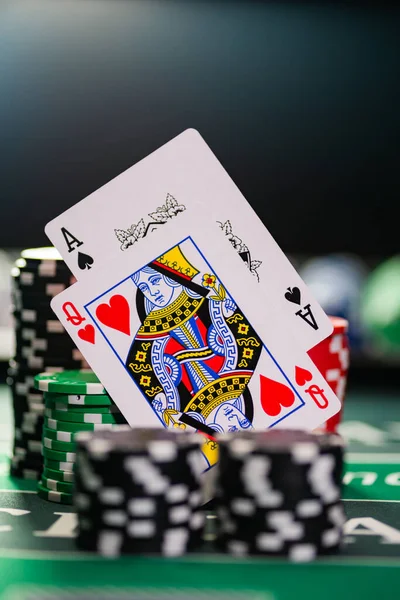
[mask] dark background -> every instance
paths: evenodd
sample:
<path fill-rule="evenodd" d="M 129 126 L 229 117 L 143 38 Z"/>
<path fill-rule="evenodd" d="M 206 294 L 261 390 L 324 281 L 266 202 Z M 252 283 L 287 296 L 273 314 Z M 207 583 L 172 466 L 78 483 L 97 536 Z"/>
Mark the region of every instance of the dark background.
<path fill-rule="evenodd" d="M 42 230 L 46 222 L 188 127 L 198 129 L 286 252 L 317 253 L 352 251 L 362 255 L 388 256 L 399 249 L 397 221 L 392 217 L 400 197 L 398 141 L 400 137 L 400 12 L 381 3 L 327 3 L 207 2 L 91 0 L 25 1 L 0 2 L 0 194 L 1 210 L 0 247 L 24 247 L 49 243 Z"/>

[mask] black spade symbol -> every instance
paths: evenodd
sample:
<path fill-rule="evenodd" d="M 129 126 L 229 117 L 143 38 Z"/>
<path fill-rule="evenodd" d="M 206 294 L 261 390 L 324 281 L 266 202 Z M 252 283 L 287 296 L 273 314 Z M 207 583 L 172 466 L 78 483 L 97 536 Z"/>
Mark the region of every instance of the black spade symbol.
<path fill-rule="evenodd" d="M 298 287 L 294 287 L 292 288 L 288 287 L 287 290 L 288 290 L 284 295 L 287 300 L 293 303 L 300 305 L 301 301 L 301 295 L 300 291 Z"/>
<path fill-rule="evenodd" d="M 90 256 L 81 252 L 78 252 L 78 264 L 79 268 L 83 270 L 86 269 L 90 269 L 94 262 L 94 259 Z"/>

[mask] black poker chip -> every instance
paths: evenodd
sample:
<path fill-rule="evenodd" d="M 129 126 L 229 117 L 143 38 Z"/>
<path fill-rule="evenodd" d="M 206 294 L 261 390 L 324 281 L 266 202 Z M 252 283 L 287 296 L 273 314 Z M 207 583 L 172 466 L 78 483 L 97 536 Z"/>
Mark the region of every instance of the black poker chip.
<path fill-rule="evenodd" d="M 120 529 L 103 527 L 96 530 L 89 520 L 88 531 L 83 529 L 82 522 L 78 522 L 79 528 L 79 534 L 77 538 L 77 544 L 80 549 L 99 553 L 104 556 L 113 557 L 125 554 L 150 555 L 154 554 L 169 557 L 180 556 L 196 549 L 198 544 L 194 542 L 195 537 L 191 526 L 171 527 L 164 527 L 158 535 L 154 536 L 154 528 L 142 526 L 142 530 L 136 525 L 136 530 L 132 529 L 132 537 L 128 533 L 124 534 Z M 138 536 L 138 531 L 142 534 L 142 538 Z"/>
<path fill-rule="evenodd" d="M 88 365 L 53 312 L 50 305 L 51 299 L 76 281 L 54 247 L 24 250 L 12 271 L 12 293 L 11 304 L 15 334 L 15 355 L 7 371 L 7 382 L 11 389 L 13 401 L 14 427 L 14 448 L 11 469 L 11 475 L 31 478 L 31 471 L 41 470 L 43 466 L 43 458 L 41 454 L 44 406 L 43 396 L 34 386 L 34 377 L 40 372 L 82 368 Z"/>
<path fill-rule="evenodd" d="M 49 274 L 50 277 L 54 277 L 54 274 L 60 273 L 61 274 L 70 274 L 70 272 L 64 261 L 57 257 L 56 259 L 50 258 L 31 258 L 24 255 L 16 261 L 16 266 L 24 271 L 29 270 L 38 273 Z M 22 252 L 26 254 L 27 250 Z"/>
<path fill-rule="evenodd" d="M 70 337 L 65 330 L 52 332 L 47 330 L 46 327 L 42 328 L 36 324 L 26 324 L 26 325 L 19 327 L 15 330 L 15 337 L 17 349 L 21 346 L 28 346 L 33 348 L 31 349 L 48 349 L 59 354 L 58 349 L 64 352 L 64 349 L 68 350 L 74 346 Z"/>
<path fill-rule="evenodd" d="M 45 359 L 49 359 L 53 357 L 59 357 L 63 362 L 71 360 L 74 361 L 82 361 L 85 359 L 73 344 L 60 344 L 51 346 L 43 340 L 43 343 L 31 344 L 27 343 L 19 345 L 15 354 L 15 359 L 19 364 L 26 363 L 34 357 L 41 357 Z"/>
<path fill-rule="evenodd" d="M 77 435 L 77 459 L 75 467 L 75 496 L 74 503 L 78 518 L 78 532 L 77 543 L 80 548 L 97 552 L 105 556 L 115 556 L 126 553 L 178 556 L 197 548 L 201 542 L 204 523 L 204 514 L 201 509 L 202 499 L 200 450 L 202 439 L 195 434 L 167 431 L 162 429 L 140 430 L 124 430 L 98 431 Z"/>
<path fill-rule="evenodd" d="M 33 454 L 37 453 L 41 455 L 43 446 L 42 441 L 42 435 L 39 440 L 34 439 L 31 435 L 21 432 L 18 439 L 14 439 L 14 449 L 13 453 L 17 455 L 22 453 L 22 451 L 28 452 Z"/>
<path fill-rule="evenodd" d="M 53 311 L 49 308 L 41 311 L 29 309 L 15 310 L 12 312 L 17 333 L 19 329 L 26 328 L 34 328 L 36 333 L 42 332 L 45 333 L 55 333 L 66 334 L 65 329 L 55 315 Z"/>
<path fill-rule="evenodd" d="M 29 356 L 49 356 L 51 355 L 71 358 L 75 358 L 77 354 L 77 349 L 70 337 L 58 336 L 58 338 L 49 338 L 49 336 L 41 338 L 38 336 L 32 336 L 31 339 L 24 339 L 20 337 L 16 339 L 16 354 L 26 359 Z M 18 362 L 17 357 L 16 360 Z"/>
<path fill-rule="evenodd" d="M 44 423 L 43 418 L 41 418 L 36 421 L 32 422 L 30 421 L 22 420 L 22 422 L 16 424 L 16 427 L 19 433 L 18 433 L 21 437 L 28 436 L 32 439 L 40 440 L 42 438 L 42 434 Z"/>
<path fill-rule="evenodd" d="M 41 306 L 34 308 L 20 308 L 15 305 L 11 305 L 11 311 L 12 317 L 18 326 L 21 325 L 33 324 L 36 322 L 43 322 L 52 321 L 56 319 L 55 315 L 50 306 Z"/>
<path fill-rule="evenodd" d="M 52 298 L 66 289 L 65 284 L 54 284 L 54 287 L 48 287 L 47 294 L 29 289 L 23 289 L 14 285 L 12 286 L 11 295 L 12 304 L 19 305 L 24 308 L 36 308 L 40 306 L 46 306 L 50 305 Z"/>
<path fill-rule="evenodd" d="M 10 460 L 10 468 L 15 471 L 23 469 L 31 469 L 36 471 L 40 471 L 43 467 L 43 459 L 40 454 L 28 453 L 24 456 L 18 455 L 14 455 Z"/>
<path fill-rule="evenodd" d="M 30 421 L 38 420 L 39 418 L 44 416 L 45 408 L 43 404 L 32 404 L 24 403 L 20 401 L 13 401 L 13 406 L 15 417 L 15 421 L 16 425 L 20 424 L 25 418 L 25 421 L 28 422 L 28 416 Z"/>
<path fill-rule="evenodd" d="M 59 268 L 51 269 L 47 269 L 43 267 L 39 269 L 31 265 L 26 265 L 26 266 L 19 268 L 19 272 L 16 271 L 14 277 L 14 285 L 21 287 L 32 288 L 33 285 L 39 282 L 45 282 L 54 284 L 59 283 L 69 286 L 75 281 L 70 271 L 66 270 L 60 270 Z"/>
<path fill-rule="evenodd" d="M 71 370 L 89 368 L 87 361 L 83 357 L 80 359 L 76 359 L 68 357 L 53 356 L 51 355 L 39 356 L 33 355 L 26 358 L 22 357 L 15 357 L 19 359 L 18 366 L 18 371 L 30 371 L 35 372 L 35 374 L 48 370 L 62 368 L 65 370 Z"/>
<path fill-rule="evenodd" d="M 19 311 L 24 309 L 29 310 L 38 310 L 51 308 L 50 305 L 52 298 L 51 296 L 43 296 L 43 294 L 33 293 L 24 293 L 14 288 L 11 295 L 11 302 L 13 309 Z"/>
<path fill-rule="evenodd" d="M 32 466 L 29 464 L 22 464 L 22 463 L 17 466 L 10 465 L 10 476 L 18 478 L 26 479 L 31 480 L 39 480 L 41 476 L 42 468 L 40 467 Z"/>
<path fill-rule="evenodd" d="M 14 293 L 23 295 L 26 294 L 30 294 L 43 297 L 44 298 L 48 297 L 51 298 L 65 290 L 76 281 L 74 277 L 70 277 L 65 281 L 52 281 L 48 278 L 40 277 L 34 273 L 26 272 L 28 273 L 22 273 L 17 277 L 13 277 L 12 282 L 12 288 Z"/>
<path fill-rule="evenodd" d="M 343 442 L 339 436 L 332 434 L 316 434 L 283 430 L 267 432 L 240 432 L 236 435 L 224 434 L 216 437 L 219 443 L 220 457 L 216 495 L 218 526 L 217 546 L 219 550 L 238 556 L 253 555 L 284 556 L 294 562 L 310 561 L 319 556 L 337 552 L 341 546 L 344 515 L 341 499 L 341 476 L 343 464 Z"/>

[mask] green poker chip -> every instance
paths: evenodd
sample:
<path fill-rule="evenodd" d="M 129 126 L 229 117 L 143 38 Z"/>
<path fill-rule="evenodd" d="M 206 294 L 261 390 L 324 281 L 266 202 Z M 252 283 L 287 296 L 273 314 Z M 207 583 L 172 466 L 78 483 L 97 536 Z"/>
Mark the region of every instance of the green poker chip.
<path fill-rule="evenodd" d="M 79 394 L 68 394 L 62 393 L 44 392 L 44 398 L 46 405 L 48 401 L 55 403 L 61 403 L 64 405 L 77 407 L 92 406 L 110 406 L 114 404 L 111 398 L 106 394 L 95 394 L 91 395 Z"/>
<path fill-rule="evenodd" d="M 48 438 L 48 439 L 60 442 L 71 443 L 73 442 L 74 432 L 59 431 L 43 426 L 43 438 Z"/>
<path fill-rule="evenodd" d="M 64 452 L 76 452 L 76 446 L 75 442 L 66 442 L 60 441 L 46 437 L 42 437 L 42 450 L 46 449 L 59 451 Z"/>
<path fill-rule="evenodd" d="M 69 405 L 58 402 L 54 402 L 50 400 L 46 400 L 45 403 L 46 408 L 53 410 L 57 410 L 65 413 L 67 412 L 71 414 L 94 413 L 109 414 L 120 413 L 119 409 L 115 405 L 111 406 L 79 406 Z"/>
<path fill-rule="evenodd" d="M 122 421 L 119 417 L 119 413 L 112 414 L 94 413 L 88 413 L 84 412 L 80 413 L 74 412 L 53 410 L 50 408 L 45 408 L 45 416 L 50 419 L 54 419 L 58 421 L 65 421 L 74 423 L 107 424 L 114 424 Z"/>
<path fill-rule="evenodd" d="M 83 394 L 87 395 L 94 394 L 106 394 L 106 391 L 92 370 L 68 370 L 60 372 L 55 372 L 41 373 L 35 376 L 34 383 L 35 388 L 45 392 L 53 392 L 67 394 Z"/>
<path fill-rule="evenodd" d="M 93 431 L 103 429 L 111 429 L 115 426 L 112 424 L 104 424 L 82 423 L 71 422 L 65 421 L 61 421 L 54 419 L 45 417 L 44 422 L 44 426 L 49 429 L 60 431 L 75 433 L 79 431 Z"/>
<path fill-rule="evenodd" d="M 59 492 L 57 491 L 51 490 L 46 487 L 40 482 L 38 484 L 37 491 L 38 495 L 42 498 L 49 501 L 62 504 L 72 504 L 73 500 L 73 495 L 68 493 Z"/>
<path fill-rule="evenodd" d="M 55 470 L 67 472 L 73 473 L 74 464 L 76 463 L 65 461 L 59 461 L 48 459 L 44 456 L 44 464 L 45 468 Z"/>
<path fill-rule="evenodd" d="M 43 476 L 49 479 L 54 480 L 61 482 L 74 483 L 74 472 L 61 471 L 57 469 L 52 469 L 45 467 L 43 470 Z"/>
<path fill-rule="evenodd" d="M 63 482 L 53 479 L 48 478 L 42 474 L 41 481 L 42 485 L 49 490 L 51 490 L 64 493 L 71 494 L 73 493 L 74 487 L 73 483 Z"/>
<path fill-rule="evenodd" d="M 53 450 L 43 447 L 42 452 L 44 457 L 50 460 L 75 463 L 76 458 L 76 452 L 68 452 Z"/>

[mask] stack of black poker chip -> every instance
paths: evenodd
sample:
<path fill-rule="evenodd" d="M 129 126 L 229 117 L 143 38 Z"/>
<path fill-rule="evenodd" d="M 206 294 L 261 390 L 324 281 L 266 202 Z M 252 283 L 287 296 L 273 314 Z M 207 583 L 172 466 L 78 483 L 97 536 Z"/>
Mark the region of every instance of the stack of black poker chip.
<path fill-rule="evenodd" d="M 15 335 L 15 356 L 10 362 L 7 379 L 12 391 L 14 422 L 14 443 L 10 474 L 17 477 L 39 479 L 44 461 L 41 454 L 41 442 L 44 407 L 42 395 L 34 388 L 33 379 L 38 372 L 82 368 L 88 365 L 51 309 L 50 304 L 53 297 L 71 285 L 75 280 L 55 248 L 37 248 L 23 251 L 12 271 L 12 307 Z"/>
<path fill-rule="evenodd" d="M 77 456 L 75 466 L 75 488 L 74 503 L 78 517 L 77 545 L 82 549 L 94 551 L 104 556 L 113 557 L 123 554 L 156 554 L 164 556 L 178 556 L 197 548 L 201 542 L 204 523 L 204 515 L 201 508 L 202 501 L 201 476 L 202 467 L 201 454 L 202 437 L 193 433 L 155 429 L 133 429 L 128 431 L 119 429 L 111 431 L 99 431 L 76 434 Z"/>
<path fill-rule="evenodd" d="M 220 452 L 216 495 L 218 523 L 217 545 L 221 551 L 240 556 L 251 555 L 283 556 L 293 561 L 309 561 L 319 556 L 329 554 L 338 550 L 342 539 L 342 529 L 345 520 L 341 497 L 341 485 L 343 461 L 343 443 L 341 438 L 334 434 L 314 434 L 305 432 L 277 430 L 268 432 L 245 432 L 217 436 Z"/>

